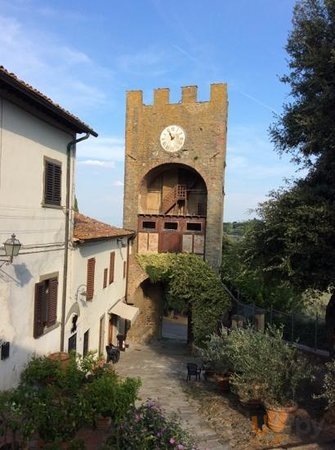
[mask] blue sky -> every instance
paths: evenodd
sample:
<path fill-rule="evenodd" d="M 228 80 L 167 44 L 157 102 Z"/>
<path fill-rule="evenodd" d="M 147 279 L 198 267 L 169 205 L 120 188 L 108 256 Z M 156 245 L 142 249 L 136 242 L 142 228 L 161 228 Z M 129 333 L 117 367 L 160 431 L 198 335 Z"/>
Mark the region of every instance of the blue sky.
<path fill-rule="evenodd" d="M 169 87 L 171 102 L 180 101 L 180 86 L 198 85 L 198 100 L 208 101 L 210 83 L 227 82 L 229 97 L 228 140 L 226 178 L 225 221 L 246 220 L 254 216 L 247 211 L 254 209 L 266 196 L 269 191 L 283 185 L 283 179 L 294 175 L 296 169 L 287 157 L 280 159 L 269 140 L 268 127 L 273 121 L 273 113 L 281 113 L 282 103 L 288 100 L 288 87 L 279 82 L 279 76 L 287 72 L 285 46 L 291 23 L 294 0 L 94 0 L 0 0 L 0 64 L 47 95 L 94 128 L 100 135 L 78 145 L 77 154 L 76 191 L 81 212 L 117 226 L 122 225 L 123 177 L 125 113 L 125 94 L 127 90 L 143 89 L 145 103 L 152 103 L 153 88 Z"/>

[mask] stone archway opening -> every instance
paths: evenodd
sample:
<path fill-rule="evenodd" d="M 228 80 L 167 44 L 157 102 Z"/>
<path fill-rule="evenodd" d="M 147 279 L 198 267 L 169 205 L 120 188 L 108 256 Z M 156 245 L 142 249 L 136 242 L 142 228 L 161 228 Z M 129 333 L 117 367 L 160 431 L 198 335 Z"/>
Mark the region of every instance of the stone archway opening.
<path fill-rule="evenodd" d="M 164 307 L 164 292 L 163 285 L 159 283 L 152 284 L 148 278 L 139 284 L 134 293 L 132 299 L 134 306 L 138 307 L 140 311 L 135 323 L 131 327 L 127 335 L 130 340 L 135 343 L 148 343 L 154 338 L 166 338 L 180 341 L 187 342 L 188 319 L 186 315 L 178 311 L 171 311 Z"/>
<path fill-rule="evenodd" d="M 138 211 L 138 253 L 156 252 L 181 252 L 194 253 L 204 256 L 205 250 L 206 219 L 207 213 L 207 189 L 205 181 L 196 170 L 186 165 L 177 163 L 167 163 L 150 170 L 143 179 L 140 187 Z"/>

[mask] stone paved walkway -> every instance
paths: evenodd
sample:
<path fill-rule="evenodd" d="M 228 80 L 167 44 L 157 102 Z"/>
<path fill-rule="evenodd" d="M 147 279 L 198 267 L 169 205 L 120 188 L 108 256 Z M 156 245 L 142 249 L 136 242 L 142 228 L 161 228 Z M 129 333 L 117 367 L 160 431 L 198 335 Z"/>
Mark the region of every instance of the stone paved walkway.
<path fill-rule="evenodd" d="M 198 444 L 201 449 L 216 450 L 230 450 L 229 444 L 221 441 L 215 432 L 206 423 L 201 417 L 197 411 L 199 406 L 197 401 L 187 397 L 182 388 L 183 383 L 186 383 L 186 363 L 195 361 L 193 357 L 189 355 L 189 351 L 185 344 L 176 341 L 162 340 L 149 345 L 132 344 L 121 356 L 119 363 L 115 367 L 117 372 L 123 376 L 139 376 L 142 380 L 142 386 L 140 390 L 141 403 L 148 398 L 158 401 L 162 408 L 169 413 L 175 412 L 180 416 L 183 427 L 189 431 L 195 438 Z M 191 383 L 197 382 L 192 380 Z"/>

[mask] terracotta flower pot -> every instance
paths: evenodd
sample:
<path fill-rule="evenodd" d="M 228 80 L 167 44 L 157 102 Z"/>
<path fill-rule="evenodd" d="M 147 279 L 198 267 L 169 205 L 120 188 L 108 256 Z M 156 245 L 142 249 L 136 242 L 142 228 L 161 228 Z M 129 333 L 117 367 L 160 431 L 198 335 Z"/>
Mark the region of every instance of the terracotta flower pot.
<path fill-rule="evenodd" d="M 275 407 L 266 405 L 267 419 L 267 425 L 269 429 L 275 432 L 281 432 L 293 421 L 294 415 L 297 410 L 297 405 L 290 406 L 286 407 Z"/>
<path fill-rule="evenodd" d="M 48 355 L 48 358 L 55 361 L 60 361 L 61 367 L 66 368 L 69 363 L 70 359 L 70 355 L 68 353 L 64 352 L 56 352 Z"/>

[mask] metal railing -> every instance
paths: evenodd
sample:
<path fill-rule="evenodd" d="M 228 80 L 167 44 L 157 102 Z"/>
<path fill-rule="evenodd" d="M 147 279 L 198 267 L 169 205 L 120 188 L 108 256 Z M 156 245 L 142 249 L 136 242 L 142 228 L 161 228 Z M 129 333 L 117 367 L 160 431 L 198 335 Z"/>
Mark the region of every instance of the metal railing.
<path fill-rule="evenodd" d="M 275 325 L 283 327 L 283 336 L 286 341 L 300 345 L 298 346 L 306 347 L 311 350 L 324 352 L 329 350 L 329 345 L 327 341 L 327 336 L 325 318 L 318 315 L 314 317 L 298 312 L 287 313 L 276 309 L 272 307 L 266 309 L 258 306 L 254 303 L 250 304 L 245 303 L 236 298 L 226 286 L 224 286 L 232 301 L 232 318 L 235 323 L 251 323 L 261 330 L 265 329 L 267 325 Z"/>

